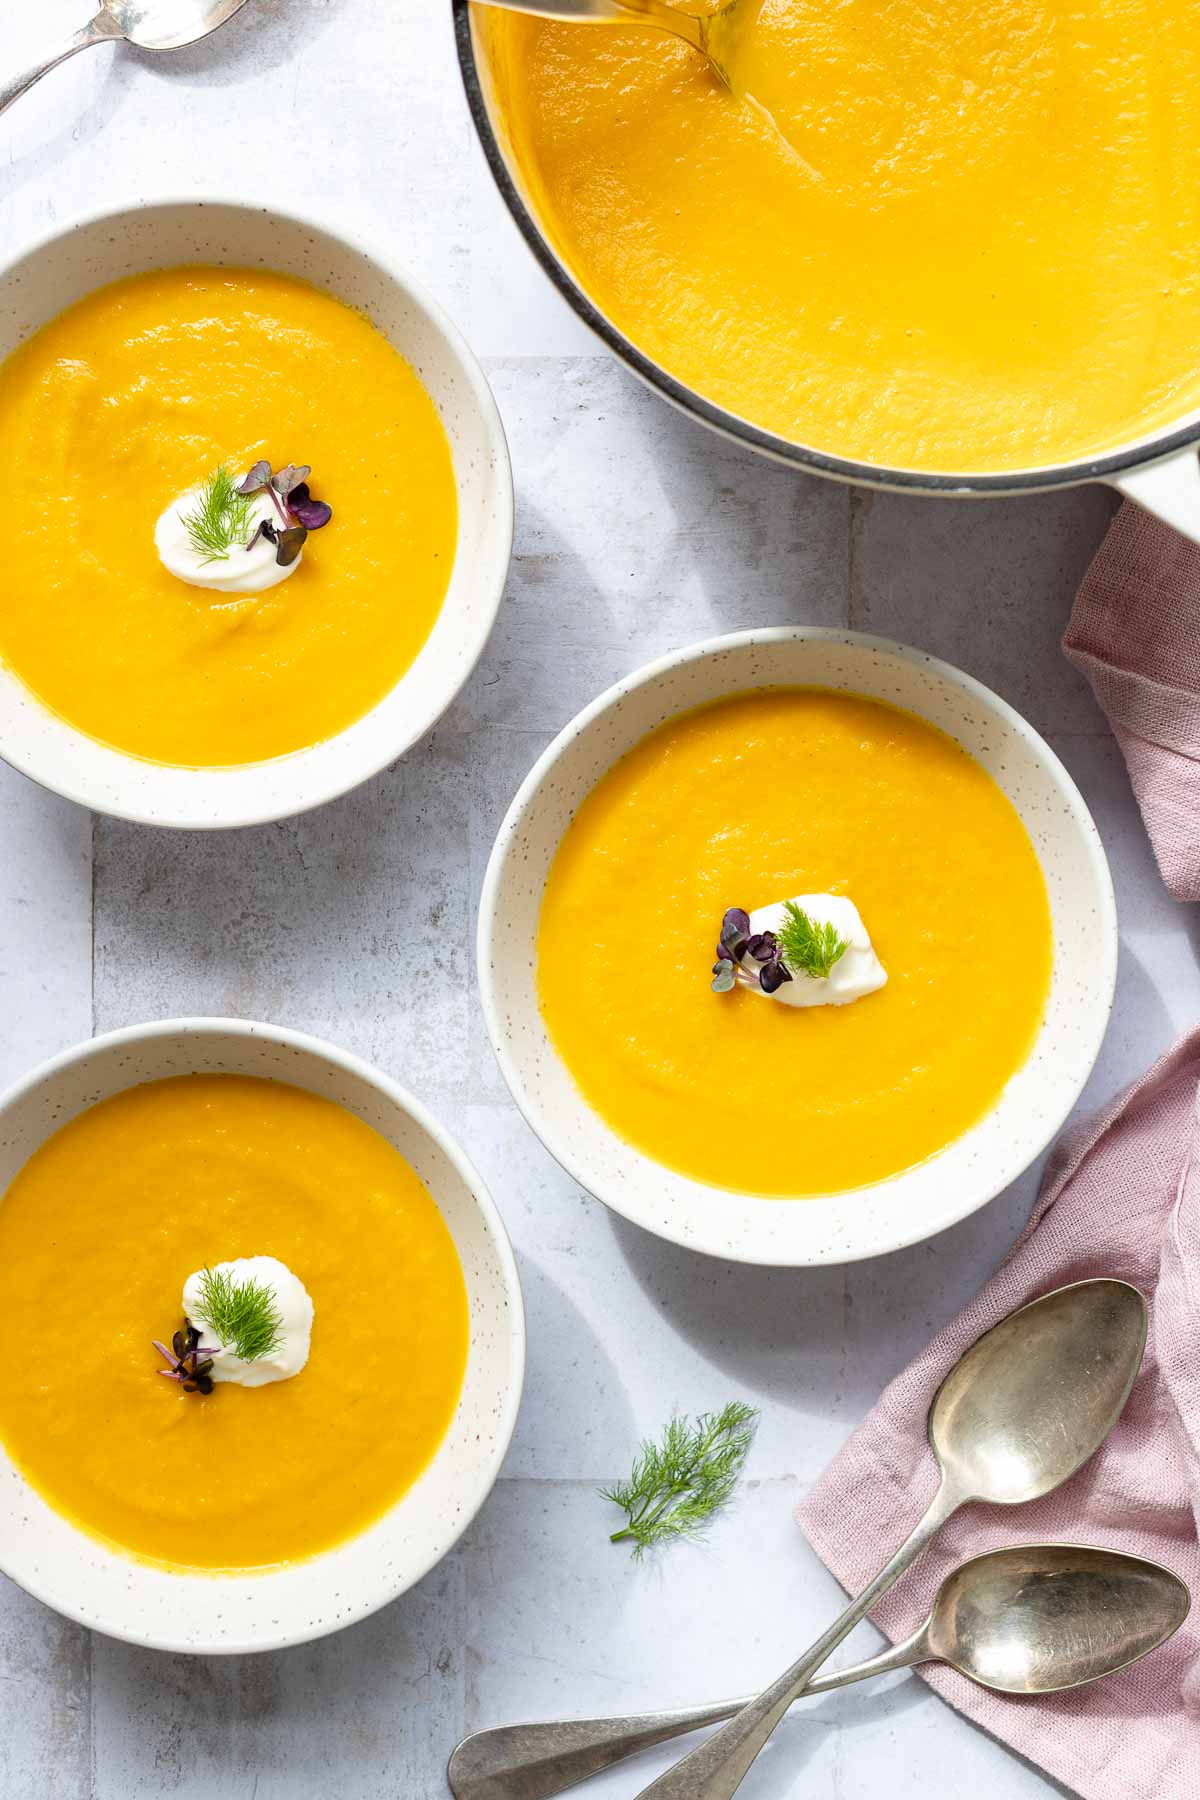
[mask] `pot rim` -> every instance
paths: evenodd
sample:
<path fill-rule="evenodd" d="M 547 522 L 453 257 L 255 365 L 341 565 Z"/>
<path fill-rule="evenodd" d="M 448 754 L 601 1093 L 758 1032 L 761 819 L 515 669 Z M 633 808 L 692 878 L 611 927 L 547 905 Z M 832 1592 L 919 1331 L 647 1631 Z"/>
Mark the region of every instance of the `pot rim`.
<path fill-rule="evenodd" d="M 642 380 L 673 405 L 720 434 L 775 461 L 848 484 L 941 496 L 1004 496 L 1048 491 L 1100 481 L 1119 486 L 1122 475 L 1200 444 L 1200 417 L 1102 455 L 1072 462 L 1001 472 L 937 472 L 905 469 L 846 458 L 797 443 L 769 431 L 716 404 L 676 378 L 628 339 L 598 308 L 561 261 L 523 199 L 493 127 L 480 76 L 471 23 L 472 0 L 451 0 L 456 50 L 470 114 L 492 176 L 524 240 L 541 268 L 585 325 Z"/>

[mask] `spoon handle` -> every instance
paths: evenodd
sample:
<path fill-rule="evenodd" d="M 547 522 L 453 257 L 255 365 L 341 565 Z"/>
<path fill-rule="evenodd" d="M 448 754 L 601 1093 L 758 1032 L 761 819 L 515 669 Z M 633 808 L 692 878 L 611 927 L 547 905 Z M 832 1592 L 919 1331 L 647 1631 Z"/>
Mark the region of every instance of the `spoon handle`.
<path fill-rule="evenodd" d="M 685 38 L 699 49 L 700 19 L 657 0 L 483 0 L 487 4 L 505 9 L 570 22 L 615 22 L 650 25 Z"/>
<path fill-rule="evenodd" d="M 804 1691 L 815 1671 L 929 1544 L 930 1540 L 963 1501 L 944 1478 L 924 1518 L 881 1571 L 797 1662 L 721 1729 L 642 1791 L 637 1800 L 730 1800 L 791 1703 Z"/>
<path fill-rule="evenodd" d="M 455 1800 L 547 1800 L 636 1753 L 684 1734 L 731 1719 L 748 1703 L 746 1698 L 698 1708 L 607 1718 L 532 1723 L 484 1730 L 462 1740 L 449 1761 L 448 1782 Z M 805 1689 L 805 1698 L 929 1659 L 924 1625 L 912 1638 L 846 1669 L 816 1676 Z"/>
<path fill-rule="evenodd" d="M 119 38 L 124 35 L 108 13 L 102 9 L 93 20 L 79 30 L 59 48 L 48 55 L 40 58 L 6 81 L 0 81 L 0 113 L 31 88 L 40 78 L 78 52 L 95 44 Z"/>
<path fill-rule="evenodd" d="M 485 0 L 486 4 L 499 6 L 502 10 L 515 11 L 570 22 L 612 22 L 625 18 L 627 9 L 616 0 Z"/>

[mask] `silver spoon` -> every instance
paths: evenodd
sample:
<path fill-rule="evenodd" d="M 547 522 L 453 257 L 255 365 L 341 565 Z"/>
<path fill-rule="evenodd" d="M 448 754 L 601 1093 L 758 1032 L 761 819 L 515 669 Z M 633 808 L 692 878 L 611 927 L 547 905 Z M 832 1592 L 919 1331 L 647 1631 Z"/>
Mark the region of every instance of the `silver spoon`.
<path fill-rule="evenodd" d="M 966 1562 L 943 1580 L 928 1618 L 908 1639 L 852 1667 L 813 1678 L 804 1696 L 826 1692 L 882 1673 L 930 1662 L 943 1662 L 982 1686 L 1007 1693 L 1042 1694 L 1090 1683 L 1127 1667 L 1169 1639 L 1184 1622 L 1191 1602 L 1187 1588 L 1172 1572 L 1152 1562 L 1108 1550 L 1069 1545 L 1027 1545 L 990 1552 Z M 702 1708 L 628 1717 L 530 1724 L 483 1731 L 464 1740 L 451 1757 L 447 1777 L 456 1800 L 547 1800 L 642 1749 L 732 1717 L 746 1703 L 736 1700 Z"/>
<path fill-rule="evenodd" d="M 1114 1426 L 1140 1368 L 1147 1330 L 1147 1303 L 1135 1287 L 1101 1278 L 1052 1291 L 1003 1319 L 968 1349 L 943 1382 L 929 1411 L 929 1438 L 941 1471 L 941 1483 L 923 1519 L 876 1577 L 800 1659 L 724 1727 L 641 1792 L 637 1800 L 730 1800 L 781 1718 L 833 1650 L 913 1562 L 953 1512 L 972 1500 L 1011 1506 L 1036 1499 L 1059 1487 L 1093 1454 Z"/>
<path fill-rule="evenodd" d="M 123 40 L 149 51 L 177 49 L 198 41 L 222 25 L 239 10 L 246 0 L 103 0 L 100 11 L 61 47 L 0 86 L 0 113 L 34 85 L 43 75 L 82 50 L 101 43 Z"/>
<path fill-rule="evenodd" d="M 715 12 L 705 15 L 692 14 L 664 4 L 662 0 L 485 0 L 506 10 L 577 23 L 615 23 L 648 27 L 680 38 L 707 59 L 715 74 L 728 88 L 731 84 L 726 50 L 731 18 L 743 0 L 728 0 Z"/>

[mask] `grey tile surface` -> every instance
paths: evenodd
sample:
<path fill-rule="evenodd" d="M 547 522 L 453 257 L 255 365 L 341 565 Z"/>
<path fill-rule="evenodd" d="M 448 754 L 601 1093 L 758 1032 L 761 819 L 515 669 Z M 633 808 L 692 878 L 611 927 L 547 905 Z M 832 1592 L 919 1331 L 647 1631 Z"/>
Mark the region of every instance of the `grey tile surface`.
<path fill-rule="evenodd" d="M 295 820 L 239 833 L 152 833 L 114 820 L 97 820 L 95 839 L 95 1020 L 98 1031 L 140 1019 L 191 1014 L 230 1014 L 294 1025 L 340 1039 L 429 1098 L 457 1094 L 466 1060 L 468 1006 L 468 735 L 438 731 L 393 768 L 337 803 Z"/>
<path fill-rule="evenodd" d="M 447 1744 L 453 1740 L 464 1705 L 464 1558 L 456 1551 L 402 1602 L 332 1638 L 275 1655 L 201 1659 L 160 1655 L 96 1638 L 92 1673 L 94 1793 L 128 1800 L 155 1800 L 166 1794 L 190 1800 L 385 1800 L 441 1793 Z"/>
<path fill-rule="evenodd" d="M 0 1073 L 8 1078 L 92 1029 L 193 1011 L 258 1015 L 322 1032 L 375 1060 L 430 1100 L 478 1160 L 508 1221 L 521 1263 L 532 1336 L 526 1401 L 504 1478 L 460 1550 L 414 1592 L 368 1623 L 308 1649 L 233 1661 L 156 1657 L 77 1631 L 0 1581 L 0 1800 L 384 1800 L 434 1800 L 447 1751 L 461 1731 L 505 1718 L 717 1697 L 771 1674 L 836 1607 L 838 1593 L 793 1526 L 792 1506 L 884 1384 L 981 1283 L 1021 1227 L 1037 1172 L 956 1230 L 890 1259 L 812 1274 L 730 1268 L 670 1248 L 611 1218 L 554 1166 L 509 1104 L 482 1031 L 471 978 L 474 913 L 487 854 L 504 809 L 534 758 L 583 701 L 650 655 L 716 632 L 767 622 L 844 623 L 922 644 L 991 683 L 1050 734 L 1094 810 L 1114 864 L 1124 952 L 1115 1020 L 1089 1093 L 1099 1101 L 1145 1065 L 1200 1008 L 1193 916 L 1162 893 L 1115 746 L 1057 644 L 1075 582 L 1104 529 L 1112 503 L 1097 491 L 984 506 L 851 494 L 748 459 L 669 411 L 600 354 L 535 269 L 498 204 L 467 128 L 442 0 L 252 0 L 225 37 L 166 64 L 103 52 L 77 59 L 0 121 L 0 234 L 5 244 L 44 228 L 103 198 L 211 192 L 311 204 L 387 246 L 434 287 L 486 357 L 513 448 L 518 494 L 517 552 L 501 622 L 477 675 L 428 743 L 355 795 L 304 820 L 233 836 L 172 836 L 98 820 L 87 817 L 0 769 Z M 788 1725 L 743 1790 L 750 1800 L 971 1793 L 979 1800 L 1034 1800 L 1060 1791 L 907 1677 L 822 1700 Z M 610 1514 L 594 1487 L 626 1471 L 635 1442 L 676 1407 L 701 1410 L 736 1393 L 764 1409 L 748 1488 L 708 1544 L 641 1567 L 607 1544 Z M 34 28 L 80 22 L 87 0 L 44 0 Z M 596 1796 L 633 1796 L 652 1764 L 606 1777 Z"/>

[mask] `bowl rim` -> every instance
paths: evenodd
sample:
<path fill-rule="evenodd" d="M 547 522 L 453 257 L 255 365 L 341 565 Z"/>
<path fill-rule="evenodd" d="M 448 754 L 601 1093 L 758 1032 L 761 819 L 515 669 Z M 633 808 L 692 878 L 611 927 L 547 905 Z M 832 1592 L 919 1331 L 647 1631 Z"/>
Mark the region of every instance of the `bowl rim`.
<path fill-rule="evenodd" d="M 374 1614 L 410 1590 L 448 1556 L 477 1517 L 494 1488 L 514 1434 L 523 1393 L 527 1362 L 527 1325 L 518 1265 L 504 1221 L 483 1179 L 447 1129 L 416 1095 L 361 1057 L 311 1033 L 258 1020 L 198 1014 L 144 1022 L 110 1030 L 74 1044 L 43 1060 L 0 1092 L 0 1122 L 14 1104 L 67 1069 L 86 1062 L 98 1052 L 173 1037 L 229 1037 L 264 1040 L 318 1059 L 373 1087 L 409 1117 L 447 1159 L 469 1193 L 495 1251 L 506 1302 L 504 1312 L 513 1364 L 513 1378 L 505 1390 L 489 1457 L 476 1468 L 476 1484 L 445 1545 L 420 1558 L 419 1565 L 399 1582 L 381 1583 L 379 1591 L 359 1606 L 349 1607 L 314 1630 L 311 1625 L 251 1639 L 199 1641 L 194 1637 L 153 1634 L 107 1622 L 101 1627 L 70 1592 L 51 1591 L 48 1583 L 12 1567 L 8 1543 L 0 1541 L 0 1572 L 56 1613 L 117 1640 L 174 1654 L 237 1655 L 278 1650 L 328 1637 Z M 273 1570 L 246 1572 L 245 1577 L 268 1591 Z M 98 1541 L 63 1514 L 58 1514 L 76 1535 L 93 1546 Z M 316 1569 L 329 1551 L 303 1560 Z M 27 1488 L 32 1487 L 14 1462 L 10 1464 Z M 183 1571 L 182 1582 L 196 1579 L 192 1572 Z"/>
<path fill-rule="evenodd" d="M 1100 482 L 1115 484 L 1121 475 L 1200 444 L 1200 420 L 1193 409 L 1157 432 L 1077 460 L 1006 471 L 924 471 L 843 457 L 778 435 L 717 404 L 670 373 L 615 326 L 572 275 L 524 199 L 492 123 L 476 53 L 471 15 L 476 0 L 450 0 L 453 33 L 468 109 L 491 176 L 521 236 L 535 260 L 584 325 L 640 379 L 678 409 L 723 436 L 779 463 L 852 485 L 936 496 L 1014 496 Z"/>
<path fill-rule="evenodd" d="M 480 997 L 488 1037 L 510 1095 L 535 1134 L 566 1175 L 613 1212 L 668 1242 L 724 1261 L 776 1267 L 838 1266 L 893 1253 L 933 1238 L 985 1206 L 1038 1160 L 1071 1114 L 1099 1055 L 1114 1005 L 1119 947 L 1118 916 L 1111 872 L 1099 831 L 1073 777 L 1040 732 L 1003 698 L 978 679 L 931 653 L 886 637 L 840 627 L 799 625 L 752 628 L 700 640 L 640 665 L 589 702 L 560 731 L 535 761 L 508 807 L 491 850 L 482 885 L 475 943 Z M 945 1208 L 934 1221 L 828 1256 L 803 1256 L 784 1246 L 776 1254 L 712 1244 L 656 1219 L 653 1224 L 628 1204 L 620 1183 L 598 1183 L 530 1094 L 513 1055 L 494 968 L 496 938 L 513 842 L 541 789 L 565 751 L 599 719 L 633 693 L 688 665 L 744 648 L 803 641 L 835 644 L 916 664 L 969 694 L 1032 749 L 1064 797 L 1095 883 L 1100 910 L 1094 991 L 1097 1001 L 1073 1093 L 1053 1115 L 1030 1155 L 995 1179 L 988 1175 L 962 1188 L 967 1197 Z M 646 1167 L 677 1175 L 634 1146 L 625 1145 Z M 805 1205 L 806 1199 L 768 1198 L 770 1205 Z M 588 788 L 589 793 L 619 757 L 613 757 Z M 592 1109 L 606 1131 L 623 1143 L 606 1120 Z M 681 707 L 666 715 L 670 719 L 693 708 Z M 764 1198 L 737 1194 L 737 1200 Z M 713 1186 L 715 1194 L 732 1192 Z"/>
<path fill-rule="evenodd" d="M 21 743 L 0 742 L 0 758 L 43 788 L 96 812 L 131 823 L 181 830 L 242 829 L 295 817 L 345 796 L 402 757 L 431 732 L 470 679 L 494 631 L 510 573 L 515 527 L 515 498 L 511 458 L 501 414 L 479 359 L 441 302 L 383 246 L 368 240 L 353 226 L 343 228 L 321 209 L 264 206 L 236 197 L 201 191 L 158 194 L 143 202 L 99 203 L 26 237 L 0 253 L 0 294 L 18 272 L 76 233 L 134 220 L 152 225 L 156 215 L 184 211 L 257 217 L 265 213 L 287 229 L 325 239 L 403 294 L 439 335 L 475 406 L 493 458 L 495 482 L 494 530 L 498 533 L 495 575 L 478 583 L 482 601 L 477 625 L 461 637 L 468 650 L 458 679 L 414 731 L 399 733 L 389 746 L 355 759 L 283 804 L 248 804 L 240 799 L 220 818 L 179 805 L 169 815 L 127 796 L 114 800 L 97 797 L 95 779 L 72 769 L 51 780 L 37 756 L 24 755 Z M 30 702 L 61 725 L 89 755 L 98 748 L 130 765 L 217 776 L 275 768 L 337 743 L 391 697 L 397 682 L 364 714 L 325 739 L 277 757 L 246 764 L 204 766 L 156 763 L 89 736 L 21 684 Z M 399 681 L 414 669 L 423 645 Z M 60 307 L 41 322 L 48 325 L 64 308 Z M 107 283 L 101 280 L 89 292 L 99 292 Z"/>

